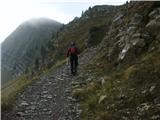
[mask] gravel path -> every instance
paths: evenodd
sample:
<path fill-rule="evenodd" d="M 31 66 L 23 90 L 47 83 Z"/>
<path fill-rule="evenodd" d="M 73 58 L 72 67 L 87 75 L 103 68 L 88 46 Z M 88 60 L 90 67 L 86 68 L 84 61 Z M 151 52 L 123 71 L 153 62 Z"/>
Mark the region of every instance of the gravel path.
<path fill-rule="evenodd" d="M 26 88 L 24 92 L 20 95 L 15 104 L 11 112 L 6 113 L 3 117 L 2 115 L 2 120 L 80 120 L 80 115 L 82 111 L 79 108 L 79 106 L 75 99 L 71 97 L 71 93 L 73 84 L 76 80 L 76 77 L 79 75 L 75 76 L 71 76 L 69 72 L 69 69 L 67 65 L 65 65 L 60 68 L 46 76 L 43 76 L 40 80 L 34 81 L 34 83 Z M 80 63 L 79 72 L 83 71 L 81 66 L 82 66 L 90 61 L 95 55 L 97 50 L 95 49 L 91 49 L 85 53 L 81 56 L 79 60 Z"/>

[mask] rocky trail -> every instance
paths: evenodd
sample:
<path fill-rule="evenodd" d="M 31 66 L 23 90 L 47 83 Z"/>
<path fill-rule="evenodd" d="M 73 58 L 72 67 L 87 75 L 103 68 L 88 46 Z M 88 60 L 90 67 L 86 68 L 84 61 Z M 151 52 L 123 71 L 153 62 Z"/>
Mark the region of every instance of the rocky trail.
<path fill-rule="evenodd" d="M 31 85 L 27 87 L 17 100 L 11 112 L 5 114 L 5 116 L 1 116 L 3 120 L 52 120 L 78 120 L 80 119 L 80 115 L 82 111 L 79 108 L 79 106 L 75 99 L 71 97 L 71 92 L 76 82 L 76 78 L 78 75 L 74 76 L 70 75 L 70 73 L 69 66 L 66 64 L 60 68 L 59 67 L 56 71 L 50 72 L 50 74 L 43 77 L 36 81 Z M 87 63 L 93 58 L 96 53 L 96 48 L 93 48 L 86 52 L 80 57 L 79 62 L 80 64 L 78 69 L 78 73 L 79 75 L 82 71 L 82 66 Z"/>
<path fill-rule="evenodd" d="M 140 1 L 142 2 L 131 1 L 119 6 L 101 5 L 90 7 L 79 17 L 65 25 L 54 35 L 54 33 L 45 46 L 41 46 L 45 48 L 47 66 L 53 61 L 55 56 L 59 59 L 59 55 L 64 55 L 64 49 L 71 40 L 76 40 L 77 44 L 84 50 L 79 57 L 78 75 L 72 76 L 70 73 L 69 63 L 64 64 L 60 67 L 53 70 L 48 70 L 48 73 L 44 75 L 37 80 L 34 80 L 32 84 L 28 86 L 20 93 L 14 102 L 13 106 L 7 103 L 13 103 L 4 99 L 4 110 L 2 114 L 2 120 L 81 120 L 82 118 L 86 120 L 104 120 L 108 119 L 121 120 L 160 120 L 160 81 L 160 33 L 160 2 L 154 1 L 148 2 Z M 27 64 L 22 65 L 18 63 L 25 63 L 23 59 L 19 59 L 15 62 L 7 57 L 8 53 L 4 55 L 4 68 L 19 70 L 15 75 L 23 73 L 21 66 L 25 66 L 23 70 L 28 67 L 28 62 L 31 64 L 29 66 L 36 65 L 36 57 L 39 51 L 35 51 L 35 55 L 30 54 L 32 48 L 25 51 L 20 51 L 20 49 L 24 50 L 24 43 L 18 48 L 13 46 L 13 51 L 10 47 L 14 43 L 19 43 L 17 42 L 9 42 L 2 48 L 7 48 L 3 53 L 9 52 L 21 56 L 25 58 L 29 55 L 35 59 L 35 63 L 30 62 L 25 60 Z M 33 46 L 36 50 L 40 50 L 43 54 L 43 49 L 37 49 L 36 41 Z M 14 88 L 14 85 L 7 88 L 14 93 L 10 88 Z M 19 32 L 20 38 L 24 35 Z M 8 61 L 15 64 L 5 63 Z M 75 97 L 80 96 L 78 101 Z M 82 111 L 80 108 L 79 101 L 81 104 Z M 39 66 L 43 68 L 44 64 Z M 34 34 L 38 36 L 42 34 Z M 23 55 L 18 54 L 23 52 Z M 21 79 L 16 78 L 21 82 Z M 15 85 L 19 85 L 19 82 Z M 26 38 L 32 38 L 32 34 L 31 37 Z"/>

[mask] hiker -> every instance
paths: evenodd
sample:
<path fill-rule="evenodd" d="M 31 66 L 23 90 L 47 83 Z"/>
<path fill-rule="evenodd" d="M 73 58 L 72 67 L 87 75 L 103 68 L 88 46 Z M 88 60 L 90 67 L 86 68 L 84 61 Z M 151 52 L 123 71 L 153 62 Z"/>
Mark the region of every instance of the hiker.
<path fill-rule="evenodd" d="M 74 75 L 77 73 L 78 59 L 78 57 L 79 51 L 74 42 L 72 42 L 70 47 L 68 49 L 67 53 L 67 57 L 70 56 L 70 65 L 71 67 L 70 66 L 71 70 L 71 74 Z"/>

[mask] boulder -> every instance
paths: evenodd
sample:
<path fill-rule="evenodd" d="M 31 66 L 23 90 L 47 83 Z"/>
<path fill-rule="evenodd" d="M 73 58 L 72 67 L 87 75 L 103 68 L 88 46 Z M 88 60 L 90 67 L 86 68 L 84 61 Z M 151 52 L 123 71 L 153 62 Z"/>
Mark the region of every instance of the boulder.
<path fill-rule="evenodd" d="M 151 12 L 150 13 L 148 16 L 151 20 L 152 19 L 157 15 L 157 10 L 154 10 Z"/>
<path fill-rule="evenodd" d="M 157 21 L 156 19 L 152 20 L 146 25 L 146 27 L 147 31 L 152 35 L 157 35 L 159 33 L 160 29 L 160 21 Z M 158 19 L 159 20 L 159 17 Z"/>
<path fill-rule="evenodd" d="M 160 15 L 157 15 L 153 18 L 155 19 L 150 20 L 148 24 L 146 25 L 146 29 L 150 34 L 155 36 L 159 34 L 160 32 L 159 33 L 160 29 Z M 152 14 L 153 14 L 153 13 L 152 12 Z"/>
<path fill-rule="evenodd" d="M 123 63 L 127 63 L 125 62 L 129 63 L 127 62 L 131 63 L 131 61 L 133 62 L 137 55 L 140 55 L 144 50 L 146 46 L 146 42 L 145 39 L 137 37 L 140 35 L 136 34 L 138 35 L 135 35 L 135 39 L 132 39 L 126 43 L 126 44 L 119 54 L 118 59 L 118 61 L 123 61 Z"/>
<path fill-rule="evenodd" d="M 158 8 L 150 12 L 148 16 L 150 19 L 154 19 L 156 16 L 160 14 L 160 8 Z"/>

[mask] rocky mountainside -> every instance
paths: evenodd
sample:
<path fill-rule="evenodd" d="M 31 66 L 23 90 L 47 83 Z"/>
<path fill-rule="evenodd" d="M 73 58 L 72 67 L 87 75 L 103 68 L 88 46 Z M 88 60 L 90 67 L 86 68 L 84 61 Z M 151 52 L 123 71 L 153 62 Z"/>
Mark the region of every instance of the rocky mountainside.
<path fill-rule="evenodd" d="M 25 22 L 18 27 L 12 34 L 8 36 L 2 44 L 2 84 L 6 83 L 7 81 L 17 77 L 18 76 L 28 71 L 29 67 L 34 66 L 34 62 L 36 58 L 39 58 L 41 54 L 41 50 L 43 46 L 47 43 L 49 39 L 51 39 L 56 32 L 60 29 L 61 25 L 61 24 L 55 21 L 49 19 L 43 18 L 39 18 L 37 19 L 32 19 Z M 33 68 L 34 67 L 30 68 L 33 69 Z"/>
<path fill-rule="evenodd" d="M 120 6 L 96 6 L 85 11 L 80 18 L 76 18 L 71 22 L 61 28 L 53 39 L 49 40 L 48 51 L 46 58 L 47 66 L 42 66 L 44 71 L 39 71 L 42 75 L 38 77 L 38 73 L 33 76 L 36 80 L 21 92 L 20 91 L 19 96 L 13 104 L 12 109 L 6 112 L 3 105 L 2 108 L 2 116 L 4 119 L 37 119 L 41 120 L 45 119 L 50 120 L 54 119 L 67 120 L 146 120 L 160 120 L 160 60 L 160 38 L 159 34 L 160 30 L 160 2 L 134 2 L 130 2 Z M 75 41 L 81 52 L 79 58 L 79 62 L 78 74 L 75 76 L 71 76 L 69 72 L 69 67 L 65 59 L 66 50 L 71 41 Z M 27 76 L 26 79 L 30 78 L 32 76 Z M 4 102 L 6 107 L 9 104 Z M 51 70 L 47 67 L 51 65 Z"/>

